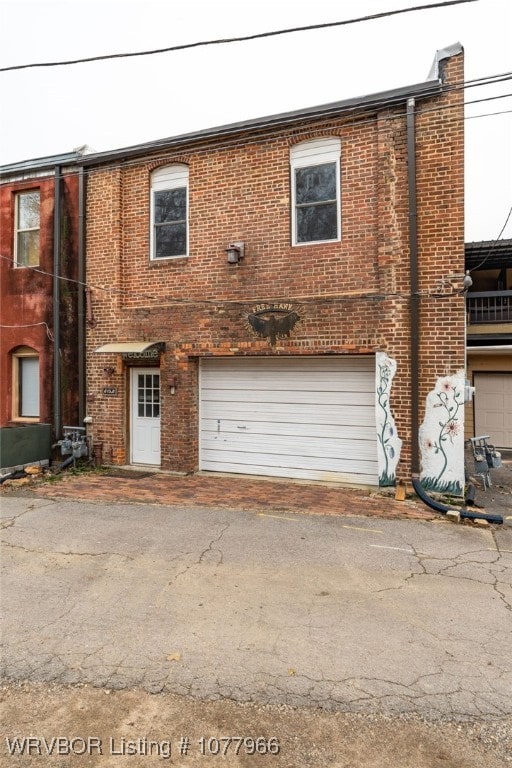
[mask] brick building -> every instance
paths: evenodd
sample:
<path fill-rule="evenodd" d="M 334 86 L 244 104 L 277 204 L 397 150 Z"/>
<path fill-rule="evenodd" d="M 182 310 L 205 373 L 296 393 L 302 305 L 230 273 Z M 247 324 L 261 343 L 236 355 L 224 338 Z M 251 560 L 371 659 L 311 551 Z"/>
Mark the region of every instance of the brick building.
<path fill-rule="evenodd" d="M 459 44 L 438 52 L 431 75 L 424 83 L 336 103 L 212 129 L 83 158 L 87 177 L 87 279 L 90 300 L 87 321 L 87 407 L 95 442 L 103 445 L 104 462 L 156 466 L 173 472 L 219 471 L 376 485 L 390 484 L 420 467 L 428 486 L 459 487 L 462 463 L 460 381 L 464 366 L 464 301 L 456 281 L 464 271 L 463 70 L 463 51 Z"/>
<path fill-rule="evenodd" d="M 13 435 L 14 443 L 31 442 L 38 431 L 34 425 L 46 425 L 47 443 L 61 436 L 61 425 L 74 424 L 79 420 L 79 355 L 77 338 L 78 320 L 79 222 L 79 176 L 77 165 L 82 153 L 75 152 L 2 166 L 0 170 L 0 303 L 1 338 L 0 343 L 0 428 Z M 34 455 L 28 444 L 28 452 L 22 451 L 21 458 Z M 9 464 L 8 455 L 2 455 L 2 466 Z M 15 433 L 12 428 L 32 427 Z"/>

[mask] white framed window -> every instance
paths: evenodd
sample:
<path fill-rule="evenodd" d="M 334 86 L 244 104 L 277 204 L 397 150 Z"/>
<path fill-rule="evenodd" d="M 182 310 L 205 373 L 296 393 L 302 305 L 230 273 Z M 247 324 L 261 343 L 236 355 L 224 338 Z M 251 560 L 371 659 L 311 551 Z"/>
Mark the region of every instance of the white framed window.
<path fill-rule="evenodd" d="M 290 151 L 292 203 L 292 245 L 300 245 L 341 240 L 340 164 L 341 140 L 335 136 L 301 143 L 292 147 Z"/>
<path fill-rule="evenodd" d="M 17 267 L 34 266 L 39 265 L 40 219 L 40 190 L 31 190 L 16 194 L 15 201 L 14 254 L 14 261 Z"/>
<path fill-rule="evenodd" d="M 159 260 L 169 258 L 183 257 L 188 255 L 188 185 L 189 171 L 187 165 L 178 164 L 157 169 L 151 175 L 151 225 L 150 252 L 152 260 Z"/>
<path fill-rule="evenodd" d="M 39 357 L 36 351 L 29 347 L 20 347 L 12 354 L 13 370 L 13 384 L 12 391 L 13 395 L 12 412 L 13 420 L 29 420 L 38 421 L 40 414 L 40 380 Z"/>

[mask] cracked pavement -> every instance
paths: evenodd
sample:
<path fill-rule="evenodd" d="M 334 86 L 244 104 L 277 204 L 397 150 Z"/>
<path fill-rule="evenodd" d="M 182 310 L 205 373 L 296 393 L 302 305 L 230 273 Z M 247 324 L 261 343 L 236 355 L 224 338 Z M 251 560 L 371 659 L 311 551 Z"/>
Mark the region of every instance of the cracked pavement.
<path fill-rule="evenodd" d="M 2 544 L 3 677 L 8 681 L 24 680 L 36 683 L 87 684 L 112 690 L 139 687 L 147 691 L 189 695 L 201 699 L 313 707 L 349 713 L 418 713 L 426 717 L 495 718 L 512 714 L 512 529 L 457 526 L 447 522 L 388 520 L 196 509 L 138 504 L 93 503 L 5 496 L 1 502 Z"/>

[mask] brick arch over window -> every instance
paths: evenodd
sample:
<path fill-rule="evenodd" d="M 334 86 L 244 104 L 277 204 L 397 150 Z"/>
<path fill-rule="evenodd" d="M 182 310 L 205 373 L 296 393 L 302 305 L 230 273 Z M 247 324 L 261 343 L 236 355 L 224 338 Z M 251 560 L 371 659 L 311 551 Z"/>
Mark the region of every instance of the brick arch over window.
<path fill-rule="evenodd" d="M 177 165 L 184 165 L 188 166 L 189 162 L 189 156 L 183 153 L 177 153 L 172 155 L 172 157 L 166 157 L 165 159 L 159 158 L 150 162 L 146 166 L 149 172 L 153 172 L 161 169 L 165 167 L 169 167 Z"/>
<path fill-rule="evenodd" d="M 343 133 L 344 127 L 342 128 L 338 125 L 337 124 L 323 126 L 321 130 L 317 129 L 305 130 L 298 131 L 289 136 L 287 143 L 290 148 L 296 147 L 296 145 L 308 143 L 314 141 L 331 141 L 334 139 L 338 139 Z"/>
<path fill-rule="evenodd" d="M 337 241 L 341 240 L 341 207 L 340 170 L 341 138 L 333 136 L 303 142 L 293 145 L 290 149 L 292 204 L 292 245 L 301 245 Z"/>
<path fill-rule="evenodd" d="M 150 252 L 152 260 L 158 260 L 188 256 L 188 204 L 189 170 L 187 165 L 179 163 L 156 168 L 151 174 L 151 221 Z"/>
<path fill-rule="evenodd" d="M 38 421 L 40 416 L 40 376 L 39 353 L 34 349 L 27 346 L 19 346 L 11 351 L 12 367 L 12 419 L 23 421 Z"/>

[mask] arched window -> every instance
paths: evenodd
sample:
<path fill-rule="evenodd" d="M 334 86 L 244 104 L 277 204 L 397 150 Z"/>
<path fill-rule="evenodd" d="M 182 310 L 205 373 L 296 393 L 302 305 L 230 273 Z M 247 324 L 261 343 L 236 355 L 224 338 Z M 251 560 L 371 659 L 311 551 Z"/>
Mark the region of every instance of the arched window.
<path fill-rule="evenodd" d="M 292 200 L 292 245 L 297 245 L 340 240 L 341 236 L 340 171 L 341 140 L 335 136 L 306 142 L 293 146 L 290 153 Z"/>
<path fill-rule="evenodd" d="M 157 169 L 151 175 L 151 233 L 150 244 L 151 260 L 157 260 L 168 258 L 183 257 L 188 255 L 188 181 L 189 171 L 186 165 L 178 164 Z"/>
<path fill-rule="evenodd" d="M 39 400 L 40 384 L 39 359 L 38 353 L 32 348 L 24 346 L 16 349 L 12 354 L 13 383 L 12 392 L 13 396 L 12 409 L 12 420 L 38 420 L 40 415 L 40 404 Z"/>

